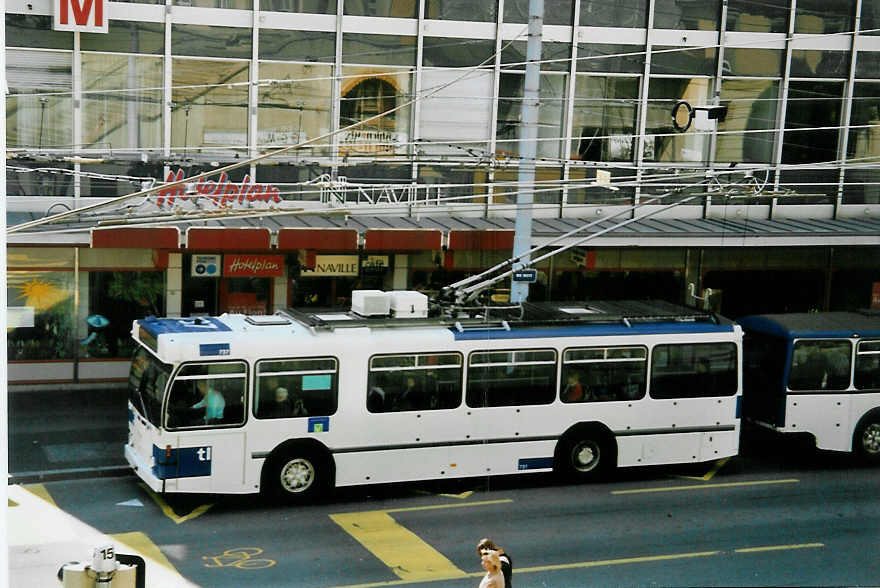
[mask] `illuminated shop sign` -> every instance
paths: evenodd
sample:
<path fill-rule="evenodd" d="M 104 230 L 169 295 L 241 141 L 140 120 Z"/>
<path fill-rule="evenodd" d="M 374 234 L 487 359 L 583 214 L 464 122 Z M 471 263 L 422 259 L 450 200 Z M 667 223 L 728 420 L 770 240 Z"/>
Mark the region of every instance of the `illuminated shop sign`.
<path fill-rule="evenodd" d="M 109 33 L 108 20 L 105 15 L 105 0 L 56 0 L 52 0 L 53 12 L 53 29 L 60 31 L 72 31 L 90 33 Z"/>
<path fill-rule="evenodd" d="M 254 202 L 270 202 L 281 203 L 280 189 L 272 185 L 252 183 L 250 176 L 246 174 L 241 183 L 230 182 L 226 173 L 222 172 L 217 181 L 202 178 L 193 184 L 180 184 L 176 186 L 161 189 L 156 191 L 156 204 L 161 207 L 166 205 L 171 207 L 176 199 L 203 198 L 207 199 L 217 206 L 224 206 Z M 165 181 L 167 183 L 182 181 L 185 177 L 182 169 L 178 169 L 176 173 L 169 171 Z M 193 187 L 194 193 L 187 193 L 187 186 Z"/>
<path fill-rule="evenodd" d="M 283 255 L 237 254 L 224 255 L 224 260 L 223 275 L 227 277 L 275 277 L 283 275 Z"/>
<path fill-rule="evenodd" d="M 301 273 L 301 277 L 347 276 L 358 276 L 358 255 L 316 255 L 314 269 L 303 267 Z"/>

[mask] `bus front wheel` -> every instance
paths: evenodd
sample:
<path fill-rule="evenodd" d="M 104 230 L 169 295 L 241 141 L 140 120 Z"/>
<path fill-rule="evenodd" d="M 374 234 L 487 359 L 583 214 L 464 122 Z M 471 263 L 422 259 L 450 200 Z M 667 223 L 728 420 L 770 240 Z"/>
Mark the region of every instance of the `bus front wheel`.
<path fill-rule="evenodd" d="M 601 479 L 608 474 L 610 469 L 614 466 L 615 459 L 610 444 L 599 434 L 581 434 L 569 436 L 561 442 L 557 455 L 557 466 L 562 474 L 575 481 L 593 481 Z"/>
<path fill-rule="evenodd" d="M 268 490 L 277 497 L 288 502 L 302 502 L 310 500 L 315 497 L 326 483 L 326 472 L 322 466 L 322 462 L 314 452 L 307 450 L 285 452 L 274 458 L 267 465 L 269 469 L 267 481 L 269 485 Z"/>
<path fill-rule="evenodd" d="M 857 428 L 854 438 L 855 449 L 860 458 L 867 462 L 875 465 L 880 464 L 880 413 L 876 413 L 866 416 Z"/>

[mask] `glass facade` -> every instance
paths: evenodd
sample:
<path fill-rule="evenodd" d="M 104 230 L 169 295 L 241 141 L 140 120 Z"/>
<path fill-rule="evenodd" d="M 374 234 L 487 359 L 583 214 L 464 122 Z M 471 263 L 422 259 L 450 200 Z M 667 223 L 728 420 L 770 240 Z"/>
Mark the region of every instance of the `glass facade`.
<path fill-rule="evenodd" d="M 5 12 L 7 49 L 6 141 L 13 157 L 6 180 L 10 196 L 107 196 L 129 193 L 133 179 L 164 179 L 169 156 L 206 169 L 305 141 L 316 143 L 242 172 L 290 184 L 326 173 L 346 175 L 348 166 L 393 165 L 405 168 L 401 178 L 456 177 L 465 168 L 501 162 L 516 168 L 522 134 L 528 0 L 477 3 L 454 0 L 212 0 L 173 0 L 187 11 L 173 14 L 145 1 L 137 13 L 110 21 L 107 34 L 84 33 L 75 47 L 73 33 L 52 30 L 52 17 L 15 0 Z M 843 159 L 874 157 L 874 125 L 878 103 L 872 90 L 880 76 L 880 43 L 872 29 L 880 12 L 875 1 L 782 0 L 647 1 L 545 0 L 538 113 L 538 159 L 552 178 L 580 177 L 583 162 L 630 164 L 642 174 L 667 165 L 725 166 L 736 162 L 779 167 L 767 172 L 781 179 L 786 165 L 827 163 L 827 177 L 837 175 L 843 202 L 871 202 L 862 187 L 873 185 L 873 169 L 840 167 Z M 670 110 L 682 100 L 694 106 L 718 101 L 729 108 L 715 135 L 692 126 L 685 133 L 675 131 Z M 68 161 L 72 153 L 100 158 L 107 178 L 74 177 L 88 170 L 88 164 Z M 591 202 L 587 188 L 558 191 L 563 201 Z M 639 197 L 642 187 L 602 198 Z M 859 24 L 861 31 L 854 49 L 849 33 Z M 373 171 L 376 180 L 399 174 Z M 489 183 L 500 175 L 480 172 Z M 241 15 L 257 9 L 253 20 Z"/>

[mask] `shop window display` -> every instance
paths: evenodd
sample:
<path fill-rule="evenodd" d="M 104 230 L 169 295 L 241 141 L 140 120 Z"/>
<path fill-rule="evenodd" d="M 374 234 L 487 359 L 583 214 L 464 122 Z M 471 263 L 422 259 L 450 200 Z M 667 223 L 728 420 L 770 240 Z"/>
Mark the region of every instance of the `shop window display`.
<path fill-rule="evenodd" d="M 74 273 L 69 271 L 7 271 L 7 299 L 9 318 L 7 334 L 8 361 L 69 359 L 73 357 Z"/>
<path fill-rule="evenodd" d="M 134 348 L 130 333 L 133 320 L 151 316 L 164 316 L 164 272 L 118 272 L 89 272 L 89 285 L 88 313 L 79 329 L 81 337 L 78 343 L 80 347 L 79 357 L 106 358 L 130 357 Z"/>

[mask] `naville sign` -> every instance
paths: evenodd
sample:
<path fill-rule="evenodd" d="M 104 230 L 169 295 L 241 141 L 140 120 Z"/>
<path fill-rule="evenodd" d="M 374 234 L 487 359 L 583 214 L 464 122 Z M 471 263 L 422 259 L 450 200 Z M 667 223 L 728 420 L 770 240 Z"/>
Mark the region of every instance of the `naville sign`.
<path fill-rule="evenodd" d="M 52 0 L 54 16 L 53 21 L 53 30 L 93 33 L 109 33 L 108 21 L 105 11 L 106 5 L 104 0 Z"/>

